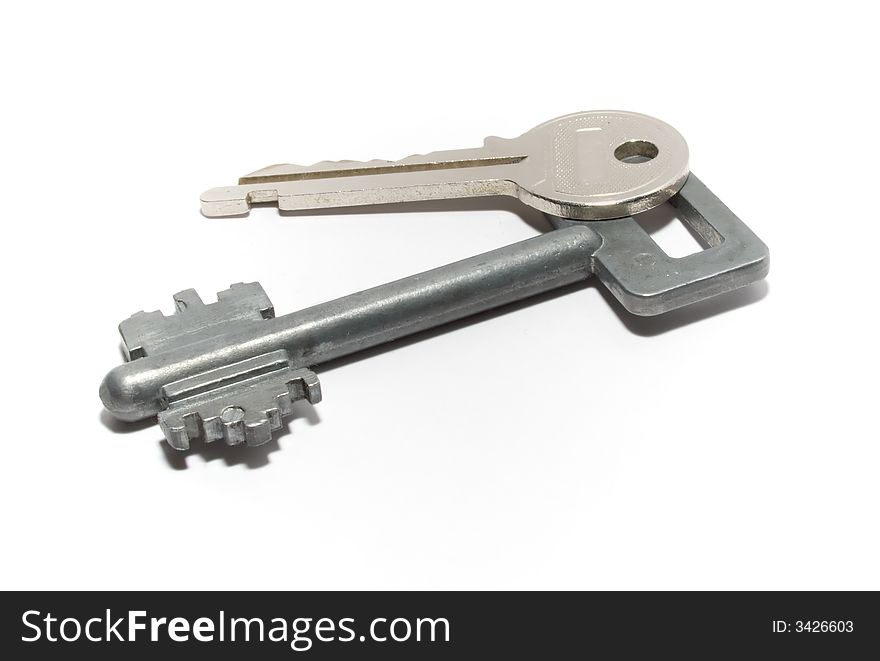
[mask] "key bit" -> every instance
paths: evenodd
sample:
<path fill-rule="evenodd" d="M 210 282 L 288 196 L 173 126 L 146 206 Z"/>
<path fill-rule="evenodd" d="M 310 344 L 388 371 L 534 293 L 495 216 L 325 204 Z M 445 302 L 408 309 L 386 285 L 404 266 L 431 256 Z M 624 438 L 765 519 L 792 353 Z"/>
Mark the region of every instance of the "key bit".
<path fill-rule="evenodd" d="M 165 409 L 158 414 L 158 422 L 171 446 L 179 450 L 190 449 L 190 439 L 202 437 L 208 442 L 223 439 L 229 445 L 244 443 L 253 447 L 270 441 L 272 431 L 281 428 L 283 417 L 291 414 L 293 402 L 304 399 L 313 404 L 321 401 L 321 391 L 318 378 L 311 370 L 291 368 L 287 352 L 281 350 L 221 367 L 162 386 L 160 397 Z"/>
<path fill-rule="evenodd" d="M 99 388 L 105 407 L 119 419 L 132 421 L 156 416 L 170 446 L 185 451 L 194 438 L 253 446 L 267 442 L 297 400 L 321 401 L 321 388 L 313 366 L 446 323 L 596 275 L 630 313 L 653 316 L 741 287 L 765 277 L 769 267 L 768 249 L 687 167 L 687 149 L 680 135 L 662 122 L 631 113 L 578 113 L 546 123 L 516 140 L 489 139 L 482 150 L 439 152 L 394 163 L 384 161 L 323 163 L 310 167 L 274 166 L 245 177 L 241 186 L 211 191 L 202 197 L 206 215 L 243 212 L 251 202 L 274 200 L 284 209 L 508 192 L 547 212 L 554 231 L 432 270 L 276 318 L 272 304 L 258 283 L 239 283 L 218 294 L 217 302 L 205 304 L 192 289 L 174 295 L 175 313 L 139 312 L 119 325 L 127 362 L 110 371 Z M 631 216 L 666 200 L 677 208 L 683 221 L 702 239 L 706 250 L 678 259 L 667 256 Z"/>
<path fill-rule="evenodd" d="M 217 303 L 205 305 L 195 290 L 189 289 L 178 293 L 173 296 L 177 314 L 167 317 L 158 311 L 137 313 L 120 324 L 119 328 L 123 341 L 123 350 L 128 361 L 141 358 L 178 346 L 184 346 L 215 335 L 214 329 L 218 327 L 225 333 L 251 321 L 274 318 L 274 308 L 259 283 L 235 283 L 227 290 L 217 293 Z"/>

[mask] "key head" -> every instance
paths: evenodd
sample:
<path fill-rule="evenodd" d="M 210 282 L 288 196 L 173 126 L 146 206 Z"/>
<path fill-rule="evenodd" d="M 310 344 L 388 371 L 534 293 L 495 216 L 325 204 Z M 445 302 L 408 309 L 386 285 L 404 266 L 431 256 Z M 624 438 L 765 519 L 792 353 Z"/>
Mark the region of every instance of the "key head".
<path fill-rule="evenodd" d="M 688 147 L 682 135 L 668 124 L 646 115 L 622 111 L 592 111 L 571 114 L 543 123 L 514 141 L 527 156 L 517 167 L 513 178 L 519 188 L 518 195 L 524 202 L 546 213 L 576 220 L 601 220 L 630 216 L 657 206 L 668 200 L 681 188 L 688 176 Z"/>

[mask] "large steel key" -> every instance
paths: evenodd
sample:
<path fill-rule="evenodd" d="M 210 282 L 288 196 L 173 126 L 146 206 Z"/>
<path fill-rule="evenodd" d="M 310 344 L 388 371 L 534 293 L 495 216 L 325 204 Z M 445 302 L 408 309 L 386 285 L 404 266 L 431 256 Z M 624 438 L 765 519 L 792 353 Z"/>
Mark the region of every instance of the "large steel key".
<path fill-rule="evenodd" d="M 584 220 L 616 218 L 636 214 L 663 203 L 681 188 L 688 174 L 688 148 L 682 136 L 668 124 L 644 115 L 619 111 L 598 111 L 577 113 L 551 120 L 514 139 L 486 138 L 483 148 L 437 152 L 412 156 L 399 161 L 323 162 L 312 166 L 274 165 L 240 178 L 238 186 L 211 189 L 201 196 L 202 213 L 210 217 L 246 214 L 253 203 L 277 203 L 280 210 L 299 210 L 497 195 L 514 196 L 538 210 L 551 215 Z"/>

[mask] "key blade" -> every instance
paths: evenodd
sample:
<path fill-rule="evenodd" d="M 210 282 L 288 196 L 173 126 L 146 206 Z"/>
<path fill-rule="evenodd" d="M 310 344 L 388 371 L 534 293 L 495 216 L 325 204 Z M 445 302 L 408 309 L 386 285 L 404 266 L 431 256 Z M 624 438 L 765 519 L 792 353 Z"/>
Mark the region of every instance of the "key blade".
<path fill-rule="evenodd" d="M 208 217 L 220 217 L 247 214 L 252 204 L 277 203 L 281 211 L 328 208 L 479 196 L 512 194 L 512 185 L 497 169 L 522 163 L 528 156 L 516 150 L 512 141 L 499 138 L 487 138 L 482 149 L 442 151 L 413 155 L 397 161 L 384 160 L 360 161 L 324 161 L 308 166 L 281 164 L 266 167 L 240 178 L 238 186 L 211 189 L 201 195 L 202 214 Z"/>

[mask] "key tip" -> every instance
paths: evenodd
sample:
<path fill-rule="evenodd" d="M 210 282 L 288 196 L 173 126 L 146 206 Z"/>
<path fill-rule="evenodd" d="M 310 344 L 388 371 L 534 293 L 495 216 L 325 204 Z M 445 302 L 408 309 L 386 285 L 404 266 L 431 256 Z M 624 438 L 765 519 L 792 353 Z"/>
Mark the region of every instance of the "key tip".
<path fill-rule="evenodd" d="M 250 204 L 248 198 L 231 188 L 215 188 L 205 192 L 200 196 L 201 214 L 208 218 L 223 217 L 247 216 L 250 210 Z"/>

